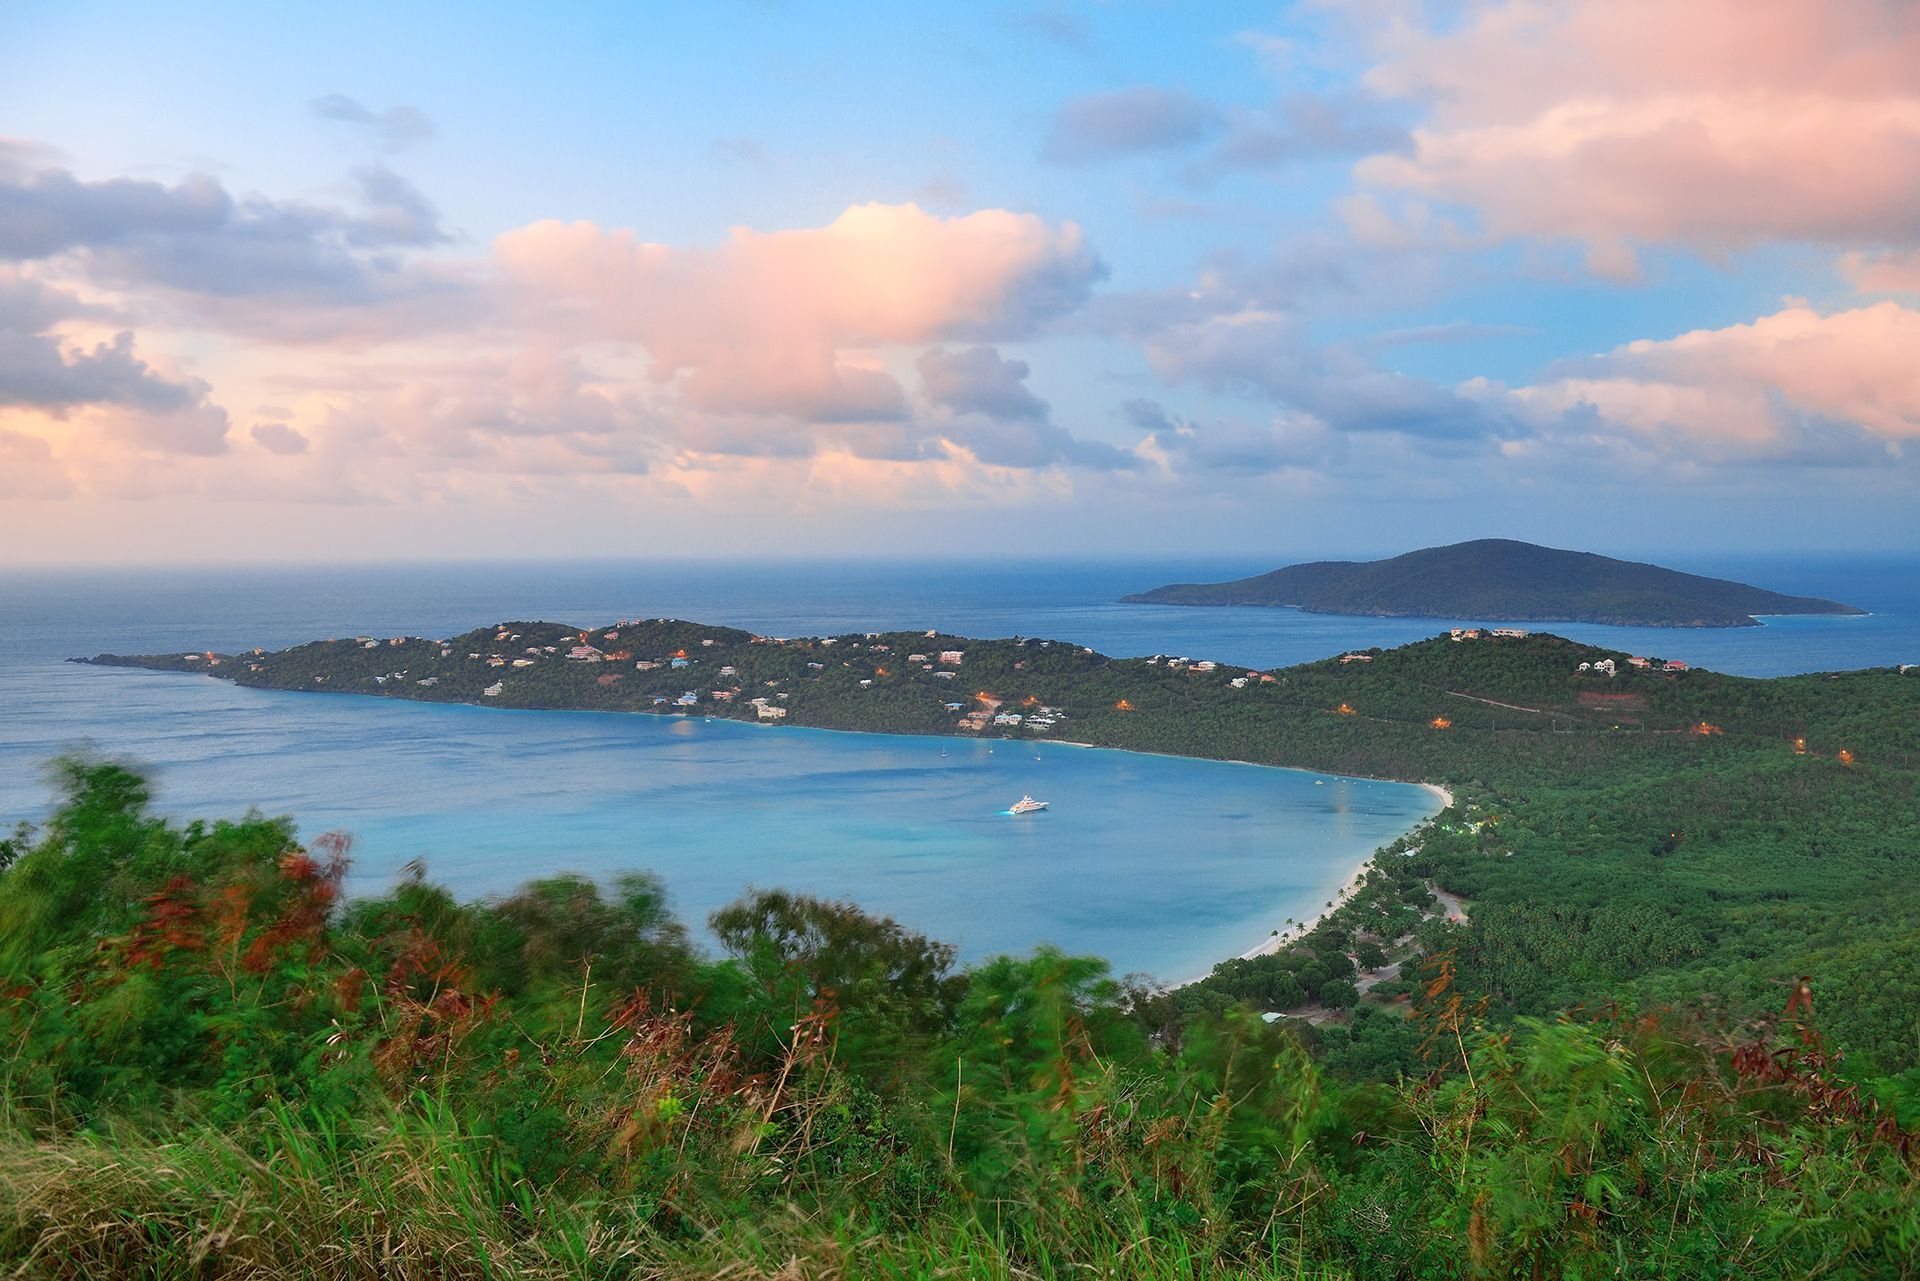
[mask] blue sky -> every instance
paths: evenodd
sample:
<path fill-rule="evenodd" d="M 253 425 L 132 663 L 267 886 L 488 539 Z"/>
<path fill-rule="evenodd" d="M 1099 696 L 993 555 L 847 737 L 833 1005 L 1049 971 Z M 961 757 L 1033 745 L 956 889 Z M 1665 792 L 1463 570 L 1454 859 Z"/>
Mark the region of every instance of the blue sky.
<path fill-rule="evenodd" d="M 513 554 L 839 551 L 1384 552 L 1491 533 L 1608 549 L 1911 546 L 1920 397 L 1920 17 L 1888 0 L 1777 1 L 1762 16 L 1729 0 L 1185 5 L 1103 0 L 976 6 L 763 3 L 698 6 L 335 5 L 331 7 L 40 5 L 0 16 L 0 530 L 35 560 L 271 558 Z"/>

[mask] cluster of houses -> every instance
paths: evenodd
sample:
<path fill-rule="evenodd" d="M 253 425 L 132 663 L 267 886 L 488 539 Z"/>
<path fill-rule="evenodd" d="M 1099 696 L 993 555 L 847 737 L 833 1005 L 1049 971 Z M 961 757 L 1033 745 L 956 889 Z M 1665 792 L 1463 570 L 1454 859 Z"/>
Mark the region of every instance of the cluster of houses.
<path fill-rule="evenodd" d="M 1527 637 L 1530 633 L 1523 629 L 1504 627 L 1489 629 L 1472 629 L 1454 628 L 1450 630 L 1450 640 L 1457 642 L 1492 638 L 1521 639 Z"/>
<path fill-rule="evenodd" d="M 494 650 L 466 653 L 467 661 L 506 671 L 531 667 L 548 660 L 597 665 L 595 671 L 608 674 L 613 663 L 640 672 L 687 670 L 697 662 L 692 654 L 722 643 L 710 637 L 671 653 L 642 659 L 619 647 L 626 629 L 641 625 L 623 621 L 608 628 L 555 637 L 557 644 L 536 644 L 504 624 L 493 633 Z M 966 650 L 928 647 L 900 656 L 876 632 L 861 636 L 790 640 L 753 635 L 751 644 L 791 646 L 820 654 L 804 663 L 808 673 L 824 674 L 831 665 L 828 654 L 860 650 L 874 657 L 873 672 L 857 681 L 860 688 L 870 688 L 901 660 L 906 671 L 946 682 L 956 680 L 966 660 Z M 788 720 L 786 677 L 747 682 L 734 662 L 716 667 L 714 685 L 689 688 L 675 697 L 664 693 L 650 696 L 654 708 L 671 711 L 744 703 L 761 722 Z M 984 692 L 974 702 L 946 701 L 942 707 L 957 718 L 959 729 L 977 731 L 1026 729 L 1043 734 L 1057 729 L 1067 713 L 1030 696 L 1014 707 Z M 1221 670 L 1216 662 L 1156 655 L 1169 669 L 1209 674 Z M 366 649 L 406 646 L 413 638 L 358 637 L 355 642 Z M 1251 670 L 1242 675 L 1221 671 L 1236 689 L 1276 678 Z M 484 699 L 504 697 L 505 679 L 496 679 L 480 692 Z M 372 678 L 381 685 L 408 679 L 408 672 L 398 671 Z M 441 676 L 429 676 L 412 682 L 428 690 L 442 683 Z M 442 659 L 455 657 L 451 642 L 435 640 Z M 601 687 L 623 679 L 622 672 L 596 676 Z M 1019 639 L 1019 645 L 1051 648 L 1054 642 Z M 741 686 L 750 682 L 764 686 L 750 698 Z M 944 638 L 936 631 L 926 631 L 925 639 L 937 642 Z M 193 662 L 218 662 L 210 656 L 194 655 Z M 627 645 L 641 638 L 638 632 L 628 634 Z M 1028 666 L 1024 659 L 1013 664 L 1016 671 Z M 855 666 L 860 660 L 853 659 L 837 666 Z"/>
<path fill-rule="evenodd" d="M 1024 727 L 1042 733 L 1051 731 L 1067 715 L 1062 709 L 1041 703 L 1037 698 L 1030 697 L 1021 704 L 1023 710 L 1003 709 L 1005 700 L 983 692 L 974 697 L 978 706 L 968 711 L 961 702 L 949 702 L 943 705 L 948 712 L 963 712 L 956 725 L 963 731 L 982 732 L 990 727 L 1011 728 Z"/>
<path fill-rule="evenodd" d="M 1186 657 L 1155 654 L 1146 660 L 1148 664 L 1156 666 L 1164 664 L 1169 670 L 1203 674 L 1213 673 L 1219 670 L 1219 664 L 1211 660 L 1193 660 Z M 1276 678 L 1270 674 L 1250 670 L 1227 681 L 1231 688 L 1244 689 L 1250 685 L 1276 683 Z M 1084 653 L 1091 654 L 1092 650 L 1083 650 Z"/>
<path fill-rule="evenodd" d="M 1689 671 L 1691 665 L 1679 660 L 1658 661 L 1641 656 L 1631 656 L 1626 661 L 1630 668 L 1642 670 L 1656 670 L 1668 673 L 1677 673 Z M 1594 661 L 1582 661 L 1575 670 L 1577 674 L 1603 674 L 1609 678 L 1616 676 L 1618 669 L 1614 660 L 1610 658 Z"/>

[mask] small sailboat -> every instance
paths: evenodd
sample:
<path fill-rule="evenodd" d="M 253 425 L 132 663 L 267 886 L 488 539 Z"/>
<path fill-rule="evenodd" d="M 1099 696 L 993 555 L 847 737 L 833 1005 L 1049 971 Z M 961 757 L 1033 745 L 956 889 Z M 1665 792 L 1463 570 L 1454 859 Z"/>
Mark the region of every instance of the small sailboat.
<path fill-rule="evenodd" d="M 1029 795 L 1024 796 L 1010 808 L 1009 813 L 1013 815 L 1022 815 L 1047 810 L 1049 802 L 1037 801 Z"/>

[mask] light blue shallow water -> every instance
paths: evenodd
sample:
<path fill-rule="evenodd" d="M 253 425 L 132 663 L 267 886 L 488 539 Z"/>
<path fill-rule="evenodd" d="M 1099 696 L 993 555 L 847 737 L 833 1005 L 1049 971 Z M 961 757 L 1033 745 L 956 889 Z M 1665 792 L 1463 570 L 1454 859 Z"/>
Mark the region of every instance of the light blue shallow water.
<path fill-rule="evenodd" d="M 1046 943 L 1109 957 L 1118 968 L 1187 978 L 1257 942 L 1290 915 L 1311 916 L 1367 853 L 1434 811 L 1431 794 L 1405 785 L 1073 747 L 829 732 L 606 713 L 524 712 L 240 689 L 203 677 L 63 665 L 37 671 L 43 715 L 6 719 L 0 755 L 33 762 L 81 742 L 152 765 L 163 810 L 182 815 L 236 816 L 249 806 L 296 816 L 307 834 L 340 828 L 356 836 L 355 890 L 377 889 L 411 858 L 464 897 L 508 889 L 531 876 L 568 869 L 598 874 L 646 868 L 662 876 L 682 917 L 696 923 L 751 884 L 851 898 L 979 956 Z M 44 791 L 29 768 L 0 781 L 0 814 L 34 812 Z M 1025 792 L 1052 803 L 1046 814 L 1014 817 L 1004 811 Z"/>
<path fill-rule="evenodd" d="M 665 878 L 680 913 L 692 923 L 751 883 L 850 897 L 981 956 L 1045 941 L 1110 957 L 1118 968 L 1183 978 L 1250 946 L 1290 916 L 1311 916 L 1364 855 L 1432 811 L 1423 790 L 1243 766 L 1074 749 L 889 737 L 599 714 L 512 712 L 242 690 L 204 678 L 78 667 L 58 661 L 73 653 L 283 645 L 336 634 L 445 634 L 509 617 L 595 621 L 668 614 L 786 634 L 930 625 L 969 635 L 1054 635 L 1120 654 L 1176 652 L 1266 666 L 1433 634 L 1444 622 L 1330 618 L 1280 611 L 1117 606 L 1118 594 L 1162 581 L 1219 579 L 1268 566 L 1221 563 L 1130 567 L 1110 565 L 608 565 L 0 575 L 0 820 L 40 817 L 50 800 L 41 767 L 53 753 L 83 745 L 151 767 L 163 809 L 179 815 L 235 815 L 250 805 L 295 816 L 306 834 L 344 828 L 358 839 L 357 888 L 377 887 L 413 857 L 463 895 L 501 891 L 542 872 L 650 869 Z M 1775 565 L 1740 573 L 1773 588 L 1834 596 L 1875 611 L 1866 619 L 1796 619 L 1740 631 L 1686 632 L 1558 626 L 1578 638 L 1754 675 L 1920 660 L 1920 577 L 1911 565 Z M 1047 814 L 1017 820 L 1000 811 L 1025 791 L 1054 803 Z M 1705 572 L 1739 573 L 1740 566 L 1684 565 Z"/>

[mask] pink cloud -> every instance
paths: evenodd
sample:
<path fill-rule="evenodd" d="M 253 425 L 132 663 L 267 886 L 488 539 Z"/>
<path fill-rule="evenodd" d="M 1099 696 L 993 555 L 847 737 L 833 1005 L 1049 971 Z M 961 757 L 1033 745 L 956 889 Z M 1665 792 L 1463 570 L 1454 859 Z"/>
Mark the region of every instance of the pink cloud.
<path fill-rule="evenodd" d="M 1920 293 L 1920 252 L 1903 254 L 1897 253 L 1865 254 L 1856 251 L 1844 254 L 1841 264 L 1842 273 L 1857 289 L 1867 293 Z"/>
<path fill-rule="evenodd" d="M 36 436 L 0 429 L 0 497 L 42 499 L 64 498 L 71 493 L 71 483 L 65 467 L 56 458 L 48 442 Z"/>
<path fill-rule="evenodd" d="M 525 298 L 547 307 L 549 318 L 586 324 L 598 338 L 631 340 L 646 349 L 656 381 L 676 381 L 691 405 L 710 411 L 789 414 L 814 421 L 856 422 L 900 417 L 907 407 L 900 383 L 858 353 L 870 348 L 962 338 L 1015 336 L 1080 303 L 1103 270 L 1076 226 L 995 209 L 947 219 L 908 205 L 869 204 L 850 208 L 825 227 L 769 232 L 738 228 L 716 249 L 685 249 L 644 242 L 633 233 L 587 223 L 539 222 L 497 238 L 494 256 Z"/>
<path fill-rule="evenodd" d="M 1744 324 L 1631 343 L 1529 387 L 1509 390 L 1480 382 L 1461 388 L 1472 399 L 1503 402 L 1529 415 L 1551 434 L 1626 438 L 1657 452 L 1719 462 L 1790 456 L 1811 462 L 1862 461 L 1920 438 L 1920 368 L 1912 357 L 1920 348 L 1920 311 L 1886 302 L 1827 315 L 1798 305 Z"/>
<path fill-rule="evenodd" d="M 249 434 L 254 441 L 269 452 L 280 456 L 292 456 L 306 452 L 311 443 L 303 433 L 283 422 L 273 421 L 264 421 L 252 425 Z"/>
<path fill-rule="evenodd" d="M 1912 212 L 1920 203 L 1920 8 L 1900 0 L 1569 0 L 1563 4 L 1515 0 L 1472 4 L 1463 20 L 1441 30 L 1402 20 L 1376 42 L 1381 59 L 1367 79 L 1377 92 L 1427 101 L 1433 110 L 1407 155 L 1369 157 L 1357 170 L 1364 185 L 1472 208 L 1493 234 L 1571 238 L 1585 243 L 1600 274 L 1632 276 L 1631 242 L 1679 242 L 1710 251 L 1778 239 L 1858 244 L 1913 243 L 1920 235 Z"/>
<path fill-rule="evenodd" d="M 229 417 L 219 405 L 204 402 L 181 409 L 160 411 L 137 406 L 99 406 L 87 413 L 83 425 L 91 428 L 99 438 L 146 454 L 208 456 L 223 454 L 228 448 Z"/>
<path fill-rule="evenodd" d="M 910 392 L 897 375 L 925 344 L 1020 338 L 1083 302 L 1105 270 L 1076 226 L 996 209 L 943 218 L 912 205 L 855 205 L 824 226 L 776 231 L 734 230 L 717 247 L 668 247 L 588 223 L 539 222 L 502 235 L 482 259 L 425 256 L 446 239 L 430 202 L 398 176 L 375 168 L 355 175 L 361 199 L 351 210 L 231 195 L 214 179 L 94 181 L 72 174 L 48 155 L 0 140 L 0 424 L 83 490 L 129 495 L 261 485 L 326 501 L 401 500 L 516 477 L 634 477 L 669 465 L 684 473 L 746 456 L 799 461 L 831 452 L 916 466 L 966 454 L 979 466 L 1112 466 L 1129 461 L 1107 446 L 1079 441 L 1040 412 L 1002 422 L 959 412 Z M 167 369 L 164 352 L 192 350 L 192 376 Z M 237 431 L 221 405 L 260 404 Z M 19 462 L 16 471 L 51 489 L 53 472 Z M 40 282 L 42 277 L 83 288 L 87 302 Z M 126 322 L 103 336 L 93 322 Z"/>

